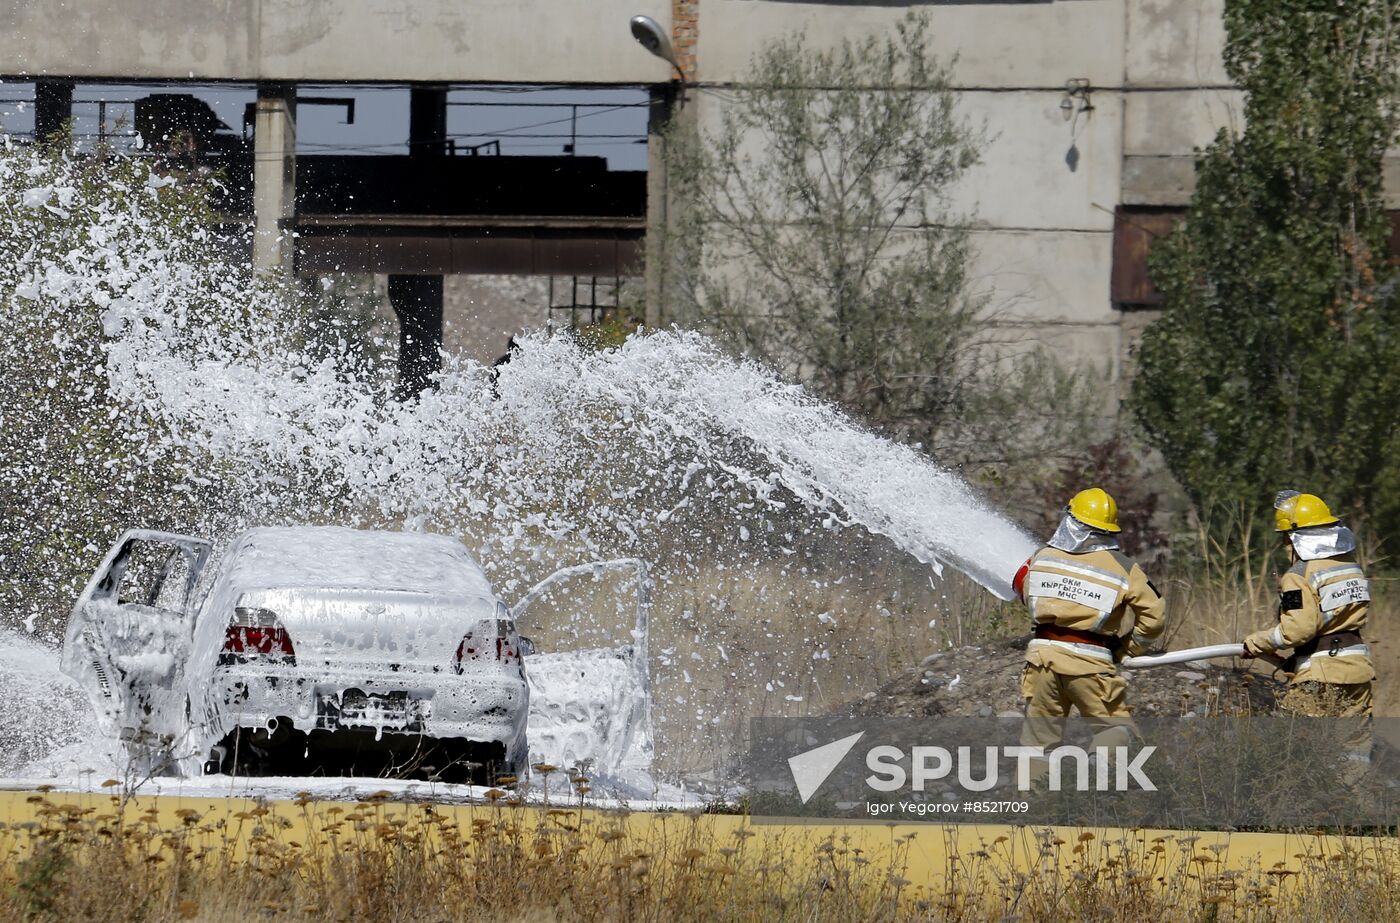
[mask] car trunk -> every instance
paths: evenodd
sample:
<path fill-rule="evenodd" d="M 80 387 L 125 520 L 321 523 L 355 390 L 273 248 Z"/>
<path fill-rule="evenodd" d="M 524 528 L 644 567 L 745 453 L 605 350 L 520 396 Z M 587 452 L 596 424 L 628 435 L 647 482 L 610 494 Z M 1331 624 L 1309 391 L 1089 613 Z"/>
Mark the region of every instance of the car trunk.
<path fill-rule="evenodd" d="M 328 588 L 274 588 L 244 591 L 237 597 L 236 610 L 262 612 L 263 621 L 274 615 L 294 649 L 298 670 L 309 677 L 334 672 L 427 671 L 453 669 L 457 652 L 467 634 L 493 638 L 505 631 L 498 619 L 495 599 L 476 597 L 444 597 L 419 592 Z M 213 617 L 238 621 L 234 613 L 214 613 Z M 506 666 L 493 657 L 481 667 Z"/>

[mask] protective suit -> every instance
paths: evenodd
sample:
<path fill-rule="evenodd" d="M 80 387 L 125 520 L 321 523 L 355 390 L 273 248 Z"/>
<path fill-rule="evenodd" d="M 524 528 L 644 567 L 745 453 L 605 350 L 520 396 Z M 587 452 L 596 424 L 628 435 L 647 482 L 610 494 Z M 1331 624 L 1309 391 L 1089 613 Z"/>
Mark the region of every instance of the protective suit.
<path fill-rule="evenodd" d="M 1062 741 L 1063 719 L 1075 708 L 1095 729 L 1095 745 L 1121 745 L 1133 732 L 1126 697 L 1126 682 L 1117 674 L 1116 661 L 1146 652 L 1166 627 L 1164 602 L 1141 568 L 1117 548 L 1117 508 L 1109 494 L 1095 488 L 1076 495 L 1054 536 L 1030 558 L 1015 579 L 1016 588 L 1028 606 L 1035 631 L 1027 649 L 1022 684 L 1027 719 L 1022 731 L 1022 745 L 1050 748 Z"/>
<path fill-rule="evenodd" d="M 1359 633 L 1365 628 L 1370 599 L 1370 584 L 1354 557 L 1355 537 L 1316 496 L 1289 491 L 1279 495 L 1278 531 L 1285 534 L 1292 566 L 1280 576 L 1279 624 L 1250 634 L 1242 641 L 1250 657 L 1290 648 L 1295 654 L 1289 659 L 1290 685 L 1280 704 L 1287 711 L 1304 716 L 1357 719 L 1346 735 L 1347 758 L 1367 763 L 1371 747 L 1372 685 L 1375 675 L 1369 649 Z"/>

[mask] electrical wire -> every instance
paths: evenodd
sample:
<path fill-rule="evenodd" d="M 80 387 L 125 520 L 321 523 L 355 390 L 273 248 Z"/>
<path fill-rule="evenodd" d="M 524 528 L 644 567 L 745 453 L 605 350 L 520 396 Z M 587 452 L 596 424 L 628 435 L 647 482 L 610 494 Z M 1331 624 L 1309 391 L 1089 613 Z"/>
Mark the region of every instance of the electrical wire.
<path fill-rule="evenodd" d="M 614 106 L 580 115 L 522 125 L 510 126 L 506 129 L 493 133 L 493 136 L 509 136 L 513 132 L 539 127 L 544 127 L 571 122 L 577 119 L 589 118 L 630 107 L 631 106 Z"/>

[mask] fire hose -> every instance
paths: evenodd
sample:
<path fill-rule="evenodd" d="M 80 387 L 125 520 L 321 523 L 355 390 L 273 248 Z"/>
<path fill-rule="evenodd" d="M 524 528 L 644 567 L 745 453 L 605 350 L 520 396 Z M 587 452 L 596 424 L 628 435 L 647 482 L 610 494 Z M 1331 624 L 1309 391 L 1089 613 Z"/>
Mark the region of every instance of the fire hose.
<path fill-rule="evenodd" d="M 1146 668 L 1228 657 L 1243 657 L 1245 653 L 1243 644 L 1233 643 L 1185 649 L 1156 654 L 1125 658 L 1120 665 L 1130 669 Z M 1278 667 L 1284 663 L 1283 659 L 1274 655 L 1264 654 L 1257 658 Z"/>

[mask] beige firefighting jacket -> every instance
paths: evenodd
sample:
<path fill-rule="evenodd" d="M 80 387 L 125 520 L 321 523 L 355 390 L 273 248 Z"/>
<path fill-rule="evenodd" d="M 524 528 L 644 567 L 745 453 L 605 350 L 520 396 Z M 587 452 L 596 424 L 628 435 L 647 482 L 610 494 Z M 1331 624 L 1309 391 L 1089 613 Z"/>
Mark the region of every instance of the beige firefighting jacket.
<path fill-rule="evenodd" d="M 1273 628 L 1259 631 L 1244 638 L 1247 649 L 1254 654 L 1301 646 L 1321 635 L 1344 631 L 1362 631 L 1365 627 L 1370 598 L 1369 582 L 1350 554 L 1297 562 L 1280 577 L 1279 624 Z M 1335 647 L 1325 641 L 1311 656 L 1300 656 L 1291 683 L 1310 681 L 1347 684 L 1371 682 L 1375 677 L 1368 646 L 1363 643 Z"/>
<path fill-rule="evenodd" d="M 1139 566 L 1118 549 L 1071 553 L 1046 546 L 1031 557 L 1023 586 L 1023 596 L 1035 624 L 1049 624 L 1123 638 L 1124 652 L 1132 657 L 1146 652 L 1166 627 L 1164 601 Z M 1093 644 L 1032 638 L 1026 651 L 1026 661 L 1070 676 L 1117 672 L 1111 651 Z"/>

